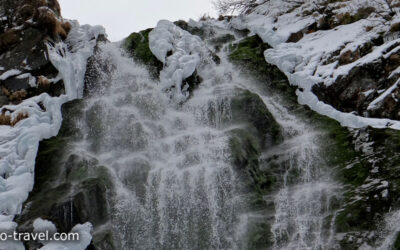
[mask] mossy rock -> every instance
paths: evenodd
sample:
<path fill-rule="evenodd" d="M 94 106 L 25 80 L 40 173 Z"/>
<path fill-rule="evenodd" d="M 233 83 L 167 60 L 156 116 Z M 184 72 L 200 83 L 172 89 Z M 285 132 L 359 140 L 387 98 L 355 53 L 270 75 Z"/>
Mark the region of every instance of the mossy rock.
<path fill-rule="evenodd" d="M 40 142 L 36 160 L 35 173 L 35 183 L 34 188 L 24 205 L 22 212 L 16 219 L 19 224 L 19 230 L 28 232 L 32 229 L 32 222 L 37 218 L 47 219 L 55 223 L 58 229 L 63 232 L 69 232 L 73 226 L 89 221 L 94 225 L 95 229 L 104 225 L 108 222 L 112 200 L 114 190 L 112 178 L 107 168 L 98 165 L 98 161 L 94 158 L 76 155 L 72 155 L 68 152 L 69 144 L 81 138 L 80 132 L 75 125 L 75 120 L 82 115 L 84 105 L 83 101 L 74 101 L 64 105 L 62 108 L 64 120 L 59 135 L 50 139 Z M 34 245 L 34 242 L 26 242 L 26 246 Z"/>
<path fill-rule="evenodd" d="M 246 249 L 255 249 L 259 250 L 270 249 L 273 245 L 273 235 L 271 231 L 271 226 L 267 222 L 261 221 L 259 221 L 252 224 L 251 225 L 249 229 L 249 233 L 248 238 L 247 240 L 248 244 Z"/>
<path fill-rule="evenodd" d="M 263 42 L 260 37 L 256 35 L 248 37 L 240 41 L 239 43 L 230 45 L 230 50 L 231 52 L 228 58 L 234 62 L 244 62 L 246 61 L 250 63 L 255 67 L 257 63 L 261 63 L 263 61 L 264 66 L 266 64 L 264 55 L 264 51 L 271 48 L 271 47 Z M 267 69 L 262 69 L 260 71 L 264 71 Z"/>
<path fill-rule="evenodd" d="M 232 116 L 232 120 L 235 122 L 242 122 L 251 125 L 247 128 L 250 130 L 255 130 L 257 138 L 261 144 L 263 148 L 265 144 L 275 144 L 281 142 L 282 138 L 281 130 L 280 126 L 272 115 L 267 108 L 265 104 L 262 100 L 258 95 L 247 90 L 241 90 L 239 95 L 233 98 L 231 102 Z"/>
<path fill-rule="evenodd" d="M 163 67 L 163 63 L 158 60 L 153 54 L 150 49 L 149 44 L 149 33 L 154 29 L 147 29 L 138 33 L 133 33 L 126 38 L 123 42 L 122 47 L 137 61 L 147 66 L 151 74 L 155 78 L 159 78 L 159 73 Z"/>
<path fill-rule="evenodd" d="M 114 242 L 114 237 L 112 233 L 108 231 L 103 232 L 95 233 L 93 237 L 93 241 L 91 245 L 91 246 L 88 247 L 88 250 L 93 249 L 100 249 L 111 250 L 115 250 L 117 249 Z"/>
<path fill-rule="evenodd" d="M 397 233 L 397 235 L 393 248 L 394 246 L 394 250 L 400 250 L 400 233 Z"/>
<path fill-rule="evenodd" d="M 258 166 L 259 162 L 258 161 L 259 156 L 261 152 L 261 146 L 258 139 L 253 135 L 247 131 L 243 129 L 236 129 L 229 132 L 233 135 L 230 140 L 230 147 L 233 158 L 235 165 L 241 168 L 245 168 L 250 165 L 251 166 Z"/>
<path fill-rule="evenodd" d="M 296 87 L 290 85 L 285 74 L 281 72 L 277 66 L 267 63 L 264 54 L 266 50 L 272 48 L 267 44 L 265 44 L 259 36 L 256 35 L 245 38 L 237 43 L 231 44 L 229 48 L 230 51 L 229 56 L 229 60 L 240 68 L 245 75 L 265 84 L 267 86 L 279 92 L 285 99 L 297 104 L 297 97 L 295 94 Z"/>
<path fill-rule="evenodd" d="M 247 185 L 253 194 L 251 200 L 252 205 L 256 207 L 262 207 L 264 203 L 263 196 L 269 194 L 275 181 L 275 176 L 265 170 L 261 170 L 259 159 L 263 150 L 282 141 L 281 128 L 267 108 L 260 96 L 247 90 L 239 90 L 237 96 L 233 97 L 231 101 L 231 105 L 232 115 L 230 123 L 242 125 L 242 128 L 234 129 L 229 132 L 230 136 L 230 142 L 229 142 L 233 163 L 244 178 Z"/>
<path fill-rule="evenodd" d="M 209 42 L 210 44 L 214 46 L 215 50 L 215 51 L 219 52 L 223 46 L 224 45 L 235 40 L 236 39 L 234 35 L 230 34 L 226 34 L 224 35 L 210 39 Z"/>
<path fill-rule="evenodd" d="M 177 20 L 179 21 L 175 21 L 174 24 L 182 29 L 187 31 L 193 35 L 196 35 L 202 38 L 203 39 L 205 38 L 205 34 L 206 35 L 204 30 L 196 27 L 189 26 L 189 25 L 186 21 L 182 20 Z"/>
<path fill-rule="evenodd" d="M 235 36 L 231 34 L 227 34 L 211 39 L 210 42 L 211 44 L 216 45 L 222 45 L 235 40 Z"/>
<path fill-rule="evenodd" d="M 365 231 L 369 232 L 378 229 L 378 224 L 382 221 L 384 214 L 400 205 L 398 201 L 400 197 L 399 191 L 400 167 L 398 163 L 400 159 L 399 147 L 400 139 L 400 132 L 388 129 L 379 129 L 367 128 L 362 130 L 369 135 L 369 141 L 374 142 L 371 146 L 373 150 L 369 155 L 364 155 L 358 152 L 345 149 L 352 148 L 343 143 L 338 145 L 339 151 L 336 152 L 338 159 L 337 163 L 342 165 L 338 167 L 337 177 L 341 182 L 347 185 L 346 191 L 344 195 L 343 205 L 341 209 L 338 213 L 335 222 L 338 232 Z M 383 189 L 376 187 L 380 185 L 373 185 L 368 188 L 361 188 L 362 185 L 369 184 L 373 179 L 386 181 L 390 184 L 387 188 L 388 192 L 388 197 L 382 197 L 382 193 Z M 379 166 L 378 171 L 371 171 L 377 166 Z M 359 200 L 354 201 L 354 197 L 359 197 Z M 352 162 L 345 164 L 346 159 Z M 343 137 L 341 141 L 347 141 Z M 343 155 L 343 159 L 340 159 L 340 155 Z"/>
<path fill-rule="evenodd" d="M 233 164 L 237 167 L 239 172 L 244 179 L 248 187 L 251 191 L 253 193 L 251 201 L 253 207 L 262 207 L 264 202 L 262 197 L 270 193 L 272 185 L 275 183 L 275 177 L 270 173 L 260 169 L 259 157 L 262 149 L 258 139 L 250 132 L 244 129 L 235 129 L 230 132 L 231 137 L 229 142 Z"/>

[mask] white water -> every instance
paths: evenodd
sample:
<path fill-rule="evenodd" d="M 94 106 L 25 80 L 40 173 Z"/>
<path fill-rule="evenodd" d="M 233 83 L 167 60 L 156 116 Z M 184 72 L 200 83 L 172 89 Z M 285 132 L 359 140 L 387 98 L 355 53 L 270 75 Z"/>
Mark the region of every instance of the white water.
<path fill-rule="evenodd" d="M 276 194 L 274 198 L 275 212 L 272 228 L 274 239 L 274 249 L 288 250 L 311 249 L 335 249 L 339 247 L 333 242 L 334 232 L 333 222 L 334 214 L 330 207 L 331 200 L 337 198 L 340 185 L 331 179 L 328 169 L 322 157 L 321 146 L 321 139 L 324 135 L 322 131 L 316 131 L 312 125 L 306 123 L 285 107 L 280 97 L 272 95 L 250 80 L 244 80 L 238 74 L 233 77 L 242 80 L 240 87 L 246 88 L 260 96 L 283 130 L 284 142 L 272 149 L 267 149 L 260 162 L 268 162 L 260 167 L 271 168 L 271 158 L 273 163 L 279 165 L 282 176 L 282 187 Z M 225 59 L 225 66 L 232 72 L 236 71 Z"/>
<path fill-rule="evenodd" d="M 282 144 L 266 152 L 263 156 L 263 161 L 273 157 L 282 170 L 282 187 L 275 196 L 274 200 L 276 212 L 272 227 L 274 249 L 323 249 L 328 243 L 329 234 L 323 231 L 324 218 L 329 215 L 329 199 L 335 194 L 333 184 L 321 172 L 322 161 L 318 156 L 318 133 L 308 130 L 306 124 L 287 111 L 279 102 L 260 89 L 250 79 L 243 79 L 235 68 L 223 58 L 221 65 L 203 68 L 200 72 L 204 80 L 192 97 L 182 106 L 169 99 L 157 82 L 152 81 L 145 70 L 121 54 L 116 45 L 108 44 L 100 46 L 102 60 L 113 66 L 110 75 L 104 74 L 105 84 L 100 82 L 95 92 L 86 102 L 85 115 L 79 125 L 86 137 L 78 145 L 76 150 L 82 150 L 100 159 L 100 164 L 108 167 L 113 176 L 117 188 L 112 222 L 119 249 L 247 249 L 246 237 L 249 218 L 267 219 L 263 216 L 252 212 L 246 204 L 247 195 L 243 190 L 244 183 L 237 175 L 231 163 L 228 132 L 232 129 L 230 100 L 237 92 L 239 88 L 248 89 L 260 95 L 263 100 L 283 128 L 285 140 Z"/>
<path fill-rule="evenodd" d="M 395 249 L 395 243 L 399 233 L 400 233 L 400 211 L 396 210 L 398 211 L 391 212 L 386 215 L 384 220 L 383 223 L 384 223 L 383 228 L 380 233 L 380 237 L 384 240 L 380 244 L 376 249 L 379 250 Z M 369 246 L 368 246 L 363 249 L 360 250 L 368 250 L 373 249 Z"/>
<path fill-rule="evenodd" d="M 336 248 L 332 244 L 331 240 L 332 234 L 331 222 L 332 220 L 329 216 L 333 213 L 330 208 L 330 200 L 337 195 L 338 184 L 330 180 L 323 159 L 320 158 L 320 144 L 319 137 L 323 135 L 311 129 L 313 128 L 304 124 L 301 120 L 290 114 L 281 106 L 276 102 L 272 102 L 264 98 L 267 103 L 269 108 L 283 127 L 286 133 L 284 143 L 265 155 L 266 159 L 270 156 L 279 156 L 277 162 L 284 167 L 283 182 L 283 186 L 278 192 L 275 197 L 275 219 L 272 229 L 275 240 L 274 249 L 331 249 Z M 328 224 L 324 229 L 324 223 Z"/>
<path fill-rule="evenodd" d="M 229 119 L 229 110 L 224 111 L 224 102 L 218 98 L 218 91 L 226 92 L 217 88 L 207 89 L 199 98 L 195 97 L 183 106 L 171 101 L 156 82 L 152 81 L 145 70 L 127 58 L 123 57 L 115 45 L 109 44 L 101 47 L 103 59 L 117 68 L 111 75 L 109 87 L 99 86 L 98 92 L 86 101 L 85 122 L 81 122 L 81 128 L 87 136 L 80 145 L 86 150 L 97 157 L 102 165 L 108 166 L 114 176 L 117 189 L 116 204 L 113 223 L 119 239 L 121 249 L 240 249 L 235 229 L 240 226 L 239 214 L 242 208 L 239 192 L 240 182 L 237 178 L 230 163 L 228 143 L 229 137 L 223 128 L 222 120 Z"/>

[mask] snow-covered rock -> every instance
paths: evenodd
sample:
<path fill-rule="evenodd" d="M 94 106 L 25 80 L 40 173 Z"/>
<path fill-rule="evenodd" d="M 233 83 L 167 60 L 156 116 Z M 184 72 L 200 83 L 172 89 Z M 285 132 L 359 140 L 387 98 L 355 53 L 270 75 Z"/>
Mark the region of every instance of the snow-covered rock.
<path fill-rule="evenodd" d="M 15 215 L 19 214 L 24 203 L 33 187 L 34 179 L 35 160 L 40 140 L 46 139 L 57 135 L 62 122 L 61 105 L 71 100 L 82 97 L 83 92 L 84 76 L 86 68 L 87 59 L 92 55 L 98 36 L 104 34 L 104 28 L 97 26 L 80 26 L 76 20 L 66 41 L 48 45 L 48 51 L 50 59 L 59 72 L 59 78 L 64 80 L 66 94 L 53 97 L 46 93 L 26 99 L 17 105 L 7 105 L 0 108 L 0 113 L 8 114 L 13 119 L 20 114 L 27 114 L 26 118 L 13 126 L 0 126 L 0 213 L 0 228 L 7 228 L 13 230 L 17 225 L 12 221 Z M 17 243 L 0 242 L 0 249 L 23 249 L 22 245 L 16 247 L 9 245 Z M 84 249 L 90 243 L 90 239 L 83 242 L 87 245 L 73 249 Z M 60 249 L 47 246 L 43 249 Z M 11 76 L 14 71 L 5 75 Z"/>
<path fill-rule="evenodd" d="M 265 52 L 265 57 L 268 62 L 277 66 L 287 75 L 291 84 L 300 87 L 297 92 L 300 103 L 307 105 L 316 111 L 339 121 L 342 125 L 356 128 L 370 125 L 377 128 L 387 127 L 400 129 L 400 114 L 396 111 L 400 106 L 398 100 L 400 92 L 398 85 L 400 39 L 394 39 L 384 43 L 383 34 L 390 34 L 390 26 L 398 21 L 398 8 L 394 8 L 395 13 L 391 14 L 385 4 L 378 1 L 354 0 L 343 2 L 329 3 L 325 1 L 297 1 L 271 0 L 260 4 L 252 13 L 235 18 L 229 23 L 233 27 L 239 29 L 247 29 L 261 37 L 265 43 L 273 47 Z M 369 91 L 368 99 L 363 93 Z M 379 88 L 384 91 L 378 93 Z"/>

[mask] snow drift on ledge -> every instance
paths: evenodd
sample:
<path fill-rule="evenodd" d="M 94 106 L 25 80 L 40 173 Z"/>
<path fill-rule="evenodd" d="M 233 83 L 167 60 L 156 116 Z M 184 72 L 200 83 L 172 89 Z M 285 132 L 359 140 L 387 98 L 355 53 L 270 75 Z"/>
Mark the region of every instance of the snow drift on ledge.
<path fill-rule="evenodd" d="M 299 7 L 294 8 L 295 4 L 280 0 L 271 0 L 255 8 L 254 13 L 233 18 L 229 25 L 241 30 L 246 29 L 259 36 L 266 43 L 273 47 L 265 52 L 265 57 L 267 62 L 277 66 L 288 78 L 291 84 L 300 88 L 297 92 L 299 102 L 308 106 L 315 111 L 338 121 L 344 126 L 355 128 L 370 126 L 377 128 L 385 128 L 400 129 L 400 121 L 385 119 L 363 117 L 350 113 L 342 112 L 319 100 L 311 90 L 315 84 L 322 83 L 326 86 L 330 85 L 340 76 L 346 75 L 355 67 L 372 62 L 380 57 L 389 57 L 389 52 L 396 53 L 399 47 L 392 48 L 400 39 L 387 42 L 380 46 L 375 47 L 372 52 L 352 63 L 340 66 L 336 60 L 330 63 L 325 63 L 335 51 L 353 51 L 365 43 L 388 31 L 390 25 L 385 24 L 378 18 L 362 19 L 353 23 L 339 26 L 329 30 L 319 30 L 306 35 L 296 43 L 287 42 L 291 34 L 304 30 L 320 18 L 313 8 L 313 1 L 306 1 Z M 346 1 L 347 8 L 338 8 L 335 12 L 356 12 L 359 8 L 370 6 L 378 9 L 383 7 L 377 1 L 357 0 Z M 399 80 L 393 86 L 385 90 L 378 98 L 371 102 L 368 110 L 375 108 L 378 104 L 398 86 Z M 389 77 L 398 77 L 397 70 Z M 304 11 L 309 11 L 313 14 L 304 15 Z M 371 31 L 366 31 L 368 27 L 372 27 Z M 395 17 L 393 22 L 399 19 Z M 340 2 L 332 4 L 343 4 Z"/>
<path fill-rule="evenodd" d="M 50 59 L 59 72 L 59 76 L 64 82 L 66 94 L 59 97 L 51 97 L 46 93 L 24 100 L 20 105 L 9 105 L 2 107 L 1 111 L 6 110 L 6 114 L 10 114 L 13 120 L 20 113 L 29 114 L 28 118 L 17 123 L 15 127 L 5 126 L 0 126 L 0 231 L 13 233 L 18 225 L 13 220 L 16 214 L 20 213 L 23 205 L 34 185 L 34 168 L 39 142 L 57 135 L 62 123 L 61 105 L 67 102 L 82 97 L 87 59 L 92 55 L 99 34 L 105 34 L 105 30 L 100 26 L 91 27 L 87 25 L 81 26 L 75 21 L 71 21 L 73 27 L 65 43 L 58 43 L 54 46 L 48 45 Z M 82 237 L 80 242 L 70 242 L 68 246 L 55 242 L 45 245 L 42 249 L 66 249 L 83 250 L 90 244 L 91 238 L 90 232 L 91 228 L 90 224 L 78 225 L 73 230 L 81 231 Z M 22 242 L 9 241 L 0 243 L 0 249 L 24 249 Z"/>

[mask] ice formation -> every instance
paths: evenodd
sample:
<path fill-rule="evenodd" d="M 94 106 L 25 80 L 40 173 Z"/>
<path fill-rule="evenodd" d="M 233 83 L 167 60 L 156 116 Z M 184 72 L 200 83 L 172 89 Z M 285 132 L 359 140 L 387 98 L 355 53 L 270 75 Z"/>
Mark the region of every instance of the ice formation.
<path fill-rule="evenodd" d="M 98 36 L 105 33 L 104 28 L 98 26 L 92 27 L 87 25 L 81 26 L 75 21 L 71 21 L 73 27 L 65 43 L 58 43 L 54 46 L 48 45 L 50 59 L 59 72 L 60 76 L 64 81 L 66 94 L 58 97 L 52 97 L 46 93 L 24 100 L 20 105 L 5 105 L 0 111 L 10 115 L 12 120 L 20 113 L 27 114 L 29 117 L 17 123 L 14 127 L 8 126 L 0 126 L 0 213 L 0 228 L 11 232 L 18 226 L 13 221 L 15 215 L 21 212 L 22 205 L 28 197 L 29 192 L 33 189 L 35 160 L 37 154 L 39 142 L 57 135 L 62 123 L 61 105 L 71 100 L 82 97 L 83 93 L 84 76 L 86 69 L 87 59 L 92 55 Z M 0 249 L 24 249 L 21 242 L 0 242 Z M 91 226 L 87 225 L 76 226 L 76 230 L 80 230 L 83 234 L 90 233 Z M 0 77 L 5 78 L 16 74 L 16 71 L 5 73 Z M 50 244 L 41 249 L 62 249 Z M 85 247 L 77 245 L 74 249 L 84 249 Z"/>
<path fill-rule="evenodd" d="M 179 102 L 184 101 L 188 98 L 189 94 L 187 90 L 188 86 L 182 84 L 183 80 L 191 76 L 206 57 L 208 52 L 200 37 L 193 35 L 177 26 L 171 22 L 166 20 L 162 20 L 158 22 L 157 26 L 149 35 L 149 45 L 152 52 L 164 65 L 164 69 L 160 73 L 160 81 L 163 88 L 170 91 L 172 98 Z"/>

